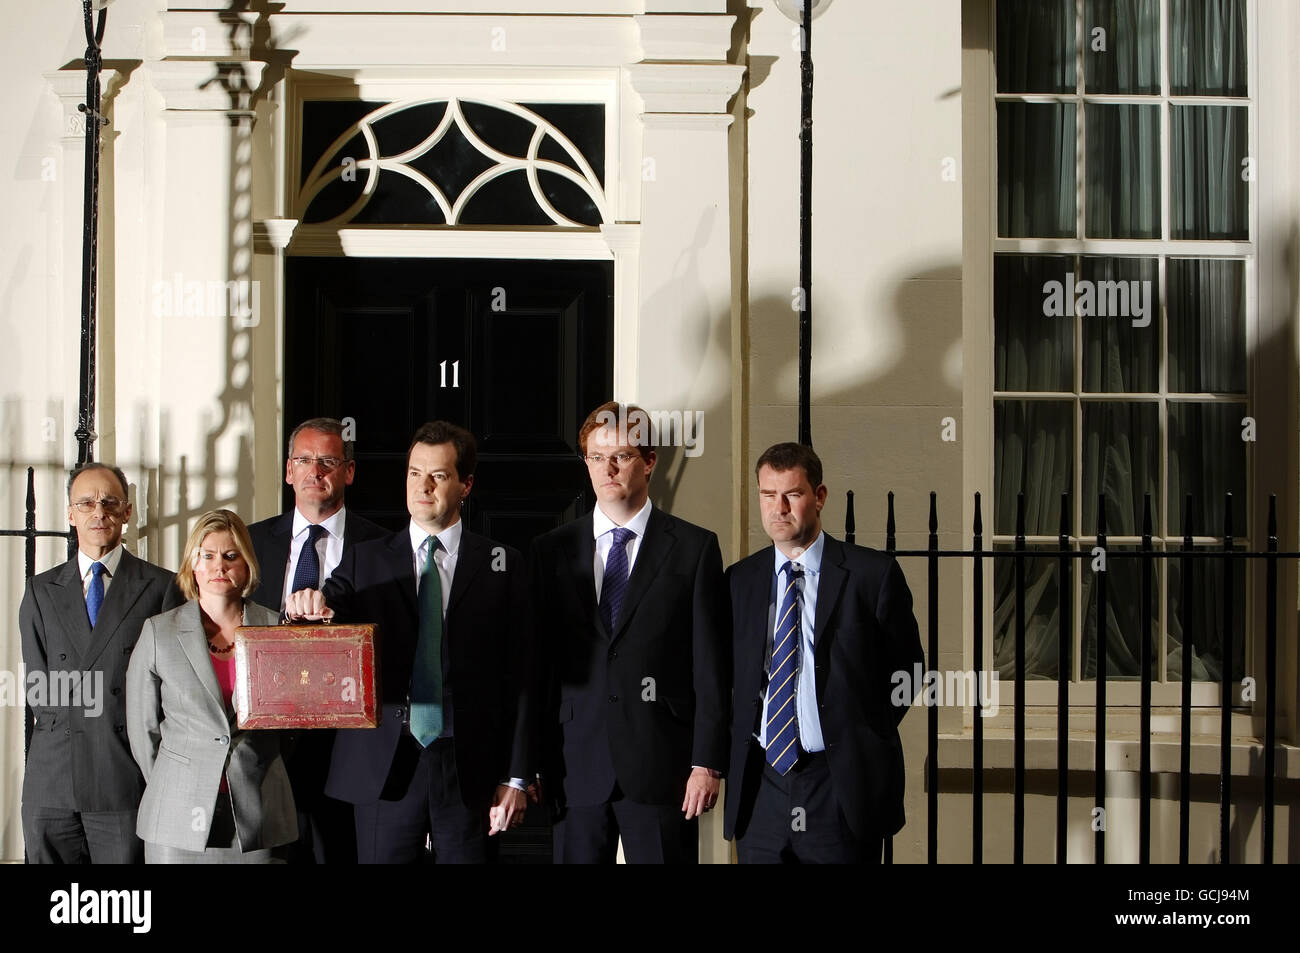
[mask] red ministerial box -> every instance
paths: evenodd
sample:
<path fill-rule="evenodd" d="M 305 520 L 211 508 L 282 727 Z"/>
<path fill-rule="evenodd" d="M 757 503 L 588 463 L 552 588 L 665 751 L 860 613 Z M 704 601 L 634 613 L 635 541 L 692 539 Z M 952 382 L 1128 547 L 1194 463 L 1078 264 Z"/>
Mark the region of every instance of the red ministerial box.
<path fill-rule="evenodd" d="M 380 707 L 377 703 L 378 659 L 375 649 L 376 624 L 353 625 L 312 624 L 308 625 L 250 626 L 237 628 L 235 640 L 236 678 L 235 702 L 238 728 L 375 728 L 380 722 Z"/>

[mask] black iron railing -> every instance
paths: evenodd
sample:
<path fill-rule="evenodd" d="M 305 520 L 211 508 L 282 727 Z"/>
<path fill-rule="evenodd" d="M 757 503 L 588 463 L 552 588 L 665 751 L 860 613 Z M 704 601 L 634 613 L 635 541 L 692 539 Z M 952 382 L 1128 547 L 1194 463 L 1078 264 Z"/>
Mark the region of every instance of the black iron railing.
<path fill-rule="evenodd" d="M 1151 496 L 1145 498 L 1140 549 L 1133 551 L 1108 549 L 1104 497 L 1098 499 L 1096 547 L 1080 548 L 1070 534 L 1070 496 L 1063 493 L 1056 560 L 1060 596 L 1056 696 L 1056 861 L 1066 861 L 1067 829 L 1069 715 L 1072 631 L 1071 587 L 1075 560 L 1094 559 L 1098 549 L 1106 560 L 1139 559 L 1141 566 L 1140 605 L 1139 799 L 1138 858 L 1142 864 L 1151 860 L 1152 761 L 1151 757 L 1153 572 L 1156 560 L 1179 561 L 1184 612 L 1193 605 L 1193 562 L 1205 558 L 1218 566 L 1223 578 L 1222 632 L 1223 636 L 1219 736 L 1219 863 L 1232 860 L 1229 824 L 1232 804 L 1231 735 L 1234 626 L 1233 573 L 1240 560 L 1265 561 L 1263 798 L 1261 862 L 1273 863 L 1277 785 L 1277 613 L 1279 560 L 1300 561 L 1300 552 L 1278 551 L 1276 496 L 1269 496 L 1266 549 L 1254 552 L 1234 547 L 1230 493 L 1225 503 L 1222 542 L 1213 549 L 1193 547 L 1191 496 L 1187 498 L 1182 547 L 1175 550 L 1156 549 L 1153 545 Z M 897 557 L 927 559 L 927 660 L 933 668 L 939 655 L 939 560 L 970 560 L 973 591 L 972 641 L 975 694 L 970 740 L 972 755 L 971 861 L 983 862 L 984 736 L 981 714 L 988 700 L 983 697 L 984 623 L 984 563 L 993 558 L 1014 560 L 1014 615 L 1013 810 L 1012 851 L 1014 863 L 1024 862 L 1026 773 L 1026 637 L 1025 576 L 1028 557 L 1024 494 L 1018 496 L 1014 548 L 985 550 L 981 496 L 975 493 L 971 549 L 940 550 L 936 493 L 930 494 L 928 547 L 923 550 L 898 550 L 893 492 L 889 492 L 884 549 Z M 1099 635 L 1096 640 L 1094 807 L 1105 810 L 1107 715 L 1107 572 L 1095 573 Z M 1180 726 L 1179 863 L 1189 862 L 1192 707 L 1192 663 L 1185 647 L 1181 667 Z M 929 705 L 927 720 L 927 862 L 938 860 L 939 723 L 937 706 Z M 1107 832 L 1104 824 L 1096 825 L 1094 862 L 1104 864 Z M 847 493 L 846 540 L 855 542 L 854 493 Z M 884 862 L 892 862 L 892 841 L 884 843 Z M 1184 629 L 1184 647 L 1191 641 Z"/>
<path fill-rule="evenodd" d="M 26 472 L 26 488 L 24 528 L 19 530 L 0 529 L 0 537 L 22 537 L 25 541 L 25 581 L 29 581 L 35 574 L 36 540 L 41 537 L 64 537 L 67 541 L 69 559 L 76 554 L 76 532 L 70 528 L 60 531 L 36 529 L 36 506 L 34 480 L 34 469 L 29 466 Z M 30 708 L 25 706 L 24 739 L 24 752 L 29 748 L 33 721 Z"/>

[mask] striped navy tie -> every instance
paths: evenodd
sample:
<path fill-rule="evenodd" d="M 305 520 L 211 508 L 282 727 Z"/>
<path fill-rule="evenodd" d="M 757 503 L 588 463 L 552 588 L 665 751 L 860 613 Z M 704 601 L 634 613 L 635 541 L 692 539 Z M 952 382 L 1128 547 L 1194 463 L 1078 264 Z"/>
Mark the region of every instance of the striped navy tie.
<path fill-rule="evenodd" d="M 779 601 L 777 620 L 774 633 L 768 696 L 766 734 L 768 763 L 782 775 L 788 773 L 798 759 L 798 730 L 795 701 L 801 634 L 801 613 L 798 582 L 802 577 L 802 567 L 788 560 L 781 569 L 788 581 Z"/>
<path fill-rule="evenodd" d="M 614 635 L 622 602 L 627 586 L 629 575 L 627 544 L 635 535 L 634 531 L 621 527 L 613 529 L 613 542 L 607 558 L 602 584 L 600 611 L 610 636 Z"/>

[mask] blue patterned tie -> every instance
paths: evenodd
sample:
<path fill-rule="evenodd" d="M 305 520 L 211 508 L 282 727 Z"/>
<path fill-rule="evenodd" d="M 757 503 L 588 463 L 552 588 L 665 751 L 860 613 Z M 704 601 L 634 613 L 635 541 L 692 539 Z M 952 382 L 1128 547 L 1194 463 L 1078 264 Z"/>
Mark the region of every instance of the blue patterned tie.
<path fill-rule="evenodd" d="M 319 589 L 321 584 L 321 569 L 316 544 L 326 531 L 324 527 L 318 524 L 311 524 L 308 530 L 308 539 L 303 545 L 295 570 L 291 592 L 297 592 L 304 589 Z"/>
<path fill-rule="evenodd" d="M 105 597 L 105 588 L 103 578 L 105 567 L 101 562 L 95 561 L 90 568 L 92 576 L 86 595 L 87 611 L 92 629 L 96 622 Z"/>
<path fill-rule="evenodd" d="M 801 613 L 798 582 L 802 577 L 802 568 L 792 561 L 787 561 L 781 571 L 789 579 L 780 600 L 774 635 L 768 696 L 767 747 L 767 762 L 783 776 L 793 767 L 798 758 L 798 731 L 794 699 L 798 668 L 801 633 Z"/>
<path fill-rule="evenodd" d="M 426 747 L 439 737 L 443 729 L 443 677 L 441 657 L 443 626 L 441 581 L 435 558 L 440 542 L 435 535 L 426 538 L 427 553 L 419 585 L 419 635 L 415 655 L 411 689 L 410 732 L 422 746 Z"/>
<path fill-rule="evenodd" d="M 620 527 L 613 530 L 613 543 L 607 559 L 602 584 L 600 607 L 601 616 L 611 637 L 614 636 L 615 626 L 627 586 L 629 573 L 627 549 L 626 543 L 636 535 L 633 531 Z"/>

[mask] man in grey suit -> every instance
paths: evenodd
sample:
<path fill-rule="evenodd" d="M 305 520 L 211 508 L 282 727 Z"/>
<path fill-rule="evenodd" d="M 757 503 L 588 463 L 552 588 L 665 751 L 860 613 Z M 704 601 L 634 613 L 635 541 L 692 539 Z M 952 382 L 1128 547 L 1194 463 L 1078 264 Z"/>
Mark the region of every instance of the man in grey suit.
<path fill-rule="evenodd" d="M 134 557 L 122 546 L 122 532 L 131 515 L 126 479 L 120 468 L 92 462 L 75 469 L 68 482 L 68 519 L 77 531 L 78 556 L 32 579 L 21 603 L 19 622 L 29 699 L 35 720 L 24 778 L 21 815 L 28 862 L 38 863 L 135 863 L 143 860 L 143 844 L 135 834 L 137 807 L 145 784 L 131 753 L 125 728 L 125 677 L 130 656 L 146 618 L 182 603 L 171 573 Z"/>

